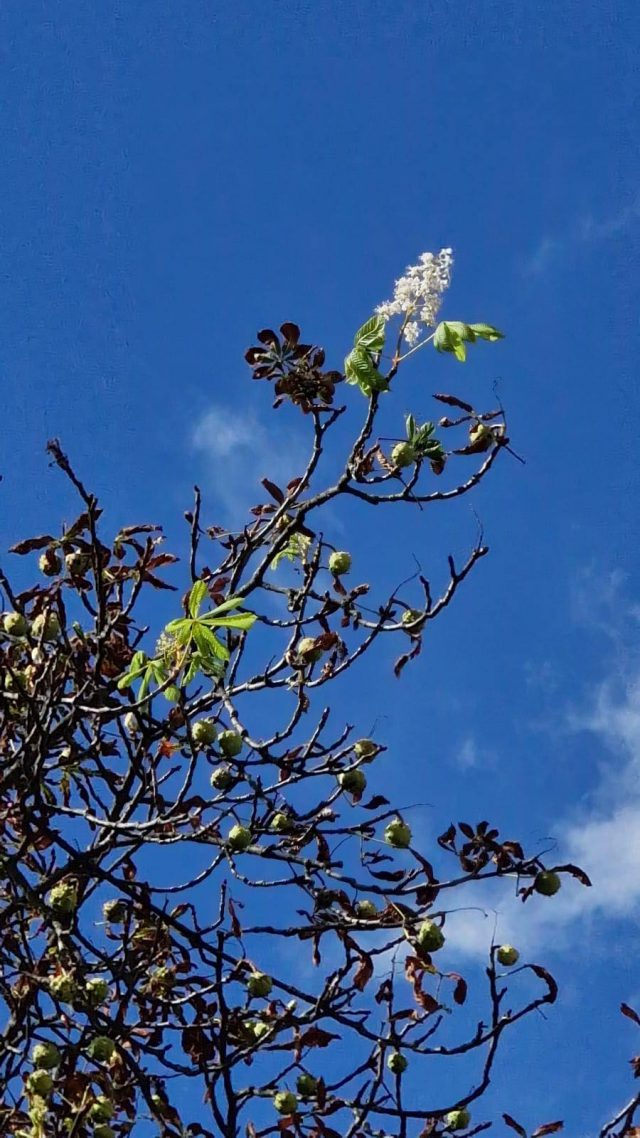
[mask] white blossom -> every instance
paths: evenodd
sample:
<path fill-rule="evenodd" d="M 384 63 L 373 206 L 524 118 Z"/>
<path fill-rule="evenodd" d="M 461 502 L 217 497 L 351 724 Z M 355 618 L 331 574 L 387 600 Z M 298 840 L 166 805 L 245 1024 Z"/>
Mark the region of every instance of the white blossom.
<path fill-rule="evenodd" d="M 406 324 L 404 331 L 404 337 L 408 344 L 411 345 L 415 343 L 419 339 L 420 333 L 420 325 L 414 321 Z"/>
<path fill-rule="evenodd" d="M 415 314 L 420 322 L 429 326 L 435 325 L 443 294 L 450 284 L 453 262 L 453 254 L 449 247 L 436 254 L 426 252 L 421 255 L 418 264 L 407 267 L 404 276 L 395 282 L 393 299 L 380 304 L 376 309 L 377 314 L 387 320 L 396 315 L 405 314 Z M 405 337 L 410 344 L 418 338 L 418 326 L 414 320 L 405 327 Z"/>

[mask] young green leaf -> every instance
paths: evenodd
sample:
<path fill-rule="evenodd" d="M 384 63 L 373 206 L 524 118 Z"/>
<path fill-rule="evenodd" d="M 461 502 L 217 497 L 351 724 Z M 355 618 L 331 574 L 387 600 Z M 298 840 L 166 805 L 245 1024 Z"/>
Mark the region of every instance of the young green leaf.
<path fill-rule="evenodd" d="M 383 351 L 385 340 L 385 322 L 382 316 L 378 315 L 373 315 L 356 333 L 354 339 L 354 349 L 363 349 L 372 353 L 377 353 Z"/>
<path fill-rule="evenodd" d="M 192 618 L 196 618 L 200 610 L 202 604 L 208 593 L 206 582 L 199 580 L 194 583 L 189 595 L 188 607 L 189 613 Z"/>

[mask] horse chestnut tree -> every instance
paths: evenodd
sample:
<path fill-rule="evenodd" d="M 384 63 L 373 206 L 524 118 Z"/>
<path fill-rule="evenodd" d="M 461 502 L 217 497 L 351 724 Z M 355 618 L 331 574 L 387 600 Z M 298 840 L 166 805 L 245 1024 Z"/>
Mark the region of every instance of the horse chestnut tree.
<path fill-rule="evenodd" d="M 341 499 L 375 522 L 396 507 L 414 507 L 417 526 L 432 507 L 471 495 L 510 449 L 503 408 L 479 408 L 450 393 L 433 397 L 449 415 L 435 423 L 399 422 L 393 398 L 411 356 L 430 345 L 462 361 L 474 343 L 501 339 L 493 326 L 442 322 L 431 332 L 450 270 L 450 250 L 425 256 L 386 304 L 360 328 L 342 369 L 326 370 L 323 350 L 303 341 L 295 323 L 263 330 L 245 356 L 256 380 L 272 384 L 277 408 L 287 403 L 304 416 L 309 442 L 308 460 L 286 487 L 265 476 L 255 508 L 228 528 L 206 520 L 199 490 L 186 516 L 190 549 L 185 566 L 166 548 L 158 526 L 126 524 L 108 536 L 97 501 L 56 439 L 47 450 L 80 499 L 76 521 L 14 545 L 12 553 L 26 559 L 16 577 L 2 569 L 0 776 L 0 1011 L 4 1020 L 0 1067 L 0 1136 L 26 1138 L 184 1138 L 268 1138 L 410 1138 L 487 1129 L 482 1101 L 508 1035 L 556 999 L 557 985 L 542 963 L 526 961 L 504 974 L 519 957 L 510 946 L 487 945 L 486 986 L 472 991 L 453 967 L 447 917 L 481 881 L 502 879 L 528 903 L 548 905 L 567 874 L 589 884 L 577 866 L 549 865 L 488 823 L 442 820 L 443 834 L 428 852 L 376 773 L 386 744 L 373 735 L 365 695 L 347 725 L 331 709 L 331 685 L 390 637 L 398 646 L 395 674 L 419 663 L 422 644 L 488 551 L 480 535 L 461 565 L 444 552 L 442 579 L 371 585 L 353 533 L 348 552 L 336 549 L 331 520 Z M 608 1125 L 607 1138 L 632 1131 L 637 1097 Z M 157 620 L 158 600 L 173 597 L 169 623 Z M 399 427 L 391 437 L 379 429 L 382 412 Z M 540 1133 L 559 1128 L 542 1118 Z M 439 1077 L 450 1056 L 452 1077 Z"/>

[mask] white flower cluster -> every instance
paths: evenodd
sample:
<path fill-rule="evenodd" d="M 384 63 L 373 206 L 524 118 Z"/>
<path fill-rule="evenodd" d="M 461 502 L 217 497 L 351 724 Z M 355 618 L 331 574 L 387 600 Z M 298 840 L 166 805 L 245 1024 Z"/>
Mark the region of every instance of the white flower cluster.
<path fill-rule="evenodd" d="M 395 282 L 395 286 L 393 299 L 379 305 L 375 312 L 386 320 L 396 315 L 416 314 L 418 320 L 408 322 L 405 327 L 404 336 L 408 343 L 412 345 L 420 336 L 420 326 L 418 322 L 430 326 L 435 326 L 444 291 L 450 285 L 453 262 L 453 253 L 449 247 L 436 254 L 427 252 L 422 254 L 418 264 L 407 268 L 404 276 Z"/>

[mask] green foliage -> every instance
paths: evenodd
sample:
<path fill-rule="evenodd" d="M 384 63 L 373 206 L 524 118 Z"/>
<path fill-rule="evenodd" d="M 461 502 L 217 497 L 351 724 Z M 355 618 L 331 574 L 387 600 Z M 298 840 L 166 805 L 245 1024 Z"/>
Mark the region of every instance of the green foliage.
<path fill-rule="evenodd" d="M 504 338 L 504 334 L 494 327 L 485 323 L 469 324 L 459 321 L 442 321 L 437 326 L 433 338 L 434 346 L 438 352 L 451 353 L 461 362 L 466 361 L 466 343 L 474 343 L 477 339 L 493 342 Z"/>
<path fill-rule="evenodd" d="M 293 562 L 299 560 L 304 562 L 311 540 L 308 536 L 300 533 L 293 533 L 284 548 L 274 555 L 270 565 L 271 570 L 276 570 L 283 558 Z"/>
<path fill-rule="evenodd" d="M 380 316 L 374 315 L 358 330 L 354 338 L 354 347 L 345 359 L 344 365 L 346 381 L 359 387 L 363 394 L 369 397 L 376 391 L 388 391 L 388 381 L 379 371 L 373 357 L 383 351 L 385 340 L 385 320 Z"/>

